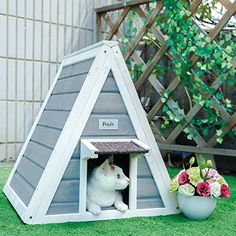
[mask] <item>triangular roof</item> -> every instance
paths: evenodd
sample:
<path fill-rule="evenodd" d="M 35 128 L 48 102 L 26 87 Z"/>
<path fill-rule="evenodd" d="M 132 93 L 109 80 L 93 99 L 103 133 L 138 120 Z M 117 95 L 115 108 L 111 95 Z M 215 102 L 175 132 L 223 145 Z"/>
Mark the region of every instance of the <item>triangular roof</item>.
<path fill-rule="evenodd" d="M 24 222 L 31 224 L 72 221 L 79 221 L 94 220 L 98 219 L 80 213 L 57 216 L 47 216 L 46 213 L 53 198 L 75 148 L 79 141 L 85 126 L 110 71 L 112 71 L 114 78 L 136 133 L 138 139 L 152 148 L 145 157 L 159 191 L 164 207 L 145 211 L 140 210 L 135 213 L 127 213 L 123 216 L 119 214 L 112 217 L 114 218 L 147 215 L 162 215 L 178 213 L 176 200 L 168 193 L 168 187 L 170 179 L 165 166 L 161 155 L 143 109 L 140 102 L 131 78 L 117 43 L 112 41 L 102 41 L 65 57 L 57 74 L 53 84 L 43 104 L 26 141 L 20 153 L 16 163 L 4 188 L 4 192 Z M 59 79 L 69 66 L 81 62 L 85 63 L 90 60 L 91 65 L 85 79 L 72 107 L 56 141 L 50 154 L 50 158 L 45 164 L 45 168 L 43 169 L 32 195 L 27 204 L 18 196 L 11 181 L 18 171 L 20 165 L 32 137 L 37 130 L 37 126 L 44 113 L 54 89 L 58 84 Z M 103 215 L 101 219 L 110 219 L 110 215 Z"/>

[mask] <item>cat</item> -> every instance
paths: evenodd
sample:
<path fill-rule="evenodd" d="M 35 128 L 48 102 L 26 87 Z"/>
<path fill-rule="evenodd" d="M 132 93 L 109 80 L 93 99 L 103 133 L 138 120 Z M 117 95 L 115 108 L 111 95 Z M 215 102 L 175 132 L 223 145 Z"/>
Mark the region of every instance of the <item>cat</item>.
<path fill-rule="evenodd" d="M 101 165 L 93 169 L 90 176 L 88 177 L 87 188 L 87 199 L 86 203 L 87 207 L 87 210 L 95 215 L 99 215 L 101 212 L 101 207 L 109 207 L 114 205 L 118 211 L 124 212 L 129 208 L 123 201 L 121 192 L 117 190 L 123 190 L 128 186 L 129 182 L 129 178 L 124 174 L 122 169 L 118 166 L 110 163 L 107 158 Z"/>

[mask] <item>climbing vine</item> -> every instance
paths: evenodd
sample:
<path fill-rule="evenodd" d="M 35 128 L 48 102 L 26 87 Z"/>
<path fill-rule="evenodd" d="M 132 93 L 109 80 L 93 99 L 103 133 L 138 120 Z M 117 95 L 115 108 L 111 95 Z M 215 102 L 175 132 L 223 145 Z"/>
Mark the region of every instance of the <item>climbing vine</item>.
<path fill-rule="evenodd" d="M 226 86 L 232 89 L 236 84 L 236 79 L 235 70 L 232 65 L 233 58 L 236 54 L 236 41 L 231 39 L 236 38 L 236 30 L 225 33 L 221 33 L 215 41 L 211 42 L 210 36 L 208 35 L 199 28 L 190 16 L 190 12 L 186 10 L 187 6 L 187 1 L 167 0 L 163 0 L 165 12 L 158 16 L 154 24 L 165 36 L 169 48 L 169 55 L 172 59 L 172 67 L 167 69 L 173 71 L 174 75 L 182 82 L 191 100 L 191 106 L 199 105 L 203 108 L 197 118 L 191 120 L 191 125 L 196 131 L 192 132 L 189 128 L 185 128 L 184 131 L 188 139 L 192 139 L 198 132 L 202 135 L 206 137 L 214 131 L 217 137 L 217 142 L 222 144 L 223 138 L 223 129 L 227 123 L 223 118 L 219 110 L 215 108 L 215 102 L 232 115 L 235 110 L 230 99 L 225 97 L 222 86 Z M 172 91 L 166 91 L 161 96 L 161 100 L 164 104 L 162 111 L 165 117 L 161 125 L 162 130 L 166 128 L 171 124 L 175 127 L 179 124 L 186 124 L 184 111 L 176 101 L 173 107 L 169 107 L 166 103 L 171 96 Z M 127 44 L 134 38 L 137 32 L 137 28 L 134 22 L 135 12 L 128 21 L 128 28 L 126 32 L 127 38 L 125 39 Z M 127 62 L 133 79 L 137 80 L 143 71 L 142 66 L 137 64 L 131 65 L 130 59 Z M 147 45 L 153 45 L 156 47 L 161 46 L 150 30 L 145 35 L 144 40 Z M 164 69 L 157 64 L 152 73 L 156 75 L 160 80 L 160 71 Z M 203 12 L 205 10 L 203 17 L 209 17 L 210 11 L 207 7 L 199 9 Z M 217 78 L 222 84 L 216 91 L 212 83 L 217 84 Z M 148 14 L 151 14 L 154 8 L 150 8 Z M 214 96 L 215 100 L 208 97 L 209 94 Z M 174 108 L 178 111 L 177 115 L 173 111 Z M 196 56 L 199 59 L 195 62 Z"/>

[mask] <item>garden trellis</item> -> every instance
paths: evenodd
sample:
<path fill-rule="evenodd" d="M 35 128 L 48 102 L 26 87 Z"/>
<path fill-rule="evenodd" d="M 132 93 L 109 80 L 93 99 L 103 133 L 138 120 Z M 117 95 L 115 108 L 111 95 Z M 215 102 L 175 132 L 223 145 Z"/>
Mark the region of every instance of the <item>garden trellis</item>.
<path fill-rule="evenodd" d="M 175 67 L 179 65 L 181 70 L 183 66 L 178 64 L 179 52 L 173 53 L 174 44 L 175 40 L 168 36 L 168 31 L 157 24 L 158 20 L 162 23 L 163 16 L 168 15 L 168 7 L 163 8 L 163 4 L 169 1 L 158 1 L 137 0 L 96 9 L 97 17 L 97 34 L 98 40 L 105 37 L 107 39 L 116 39 L 123 43 L 123 56 L 127 63 L 134 62 L 138 75 L 134 85 L 139 93 L 148 83 L 155 92 L 158 98 L 147 111 L 147 116 L 159 146 L 162 149 L 184 151 L 199 153 L 204 153 L 209 156 L 215 154 L 230 156 L 236 156 L 236 151 L 230 149 L 214 148 L 217 144 L 222 142 L 224 136 L 236 126 L 236 111 L 232 108 L 229 99 L 223 99 L 224 104 L 222 106 L 222 100 L 224 96 L 221 92 L 223 86 L 228 80 L 231 85 L 235 83 L 235 70 L 236 65 L 235 60 L 227 56 L 220 63 L 223 75 L 212 75 L 213 79 L 207 81 L 203 76 L 196 74 L 196 68 L 200 67 L 203 72 L 208 71 L 212 72 L 204 62 L 203 57 L 207 57 L 207 49 L 211 47 L 215 48 L 215 55 L 219 57 L 225 52 L 232 55 L 230 47 L 222 45 L 222 41 L 218 39 L 225 27 L 232 18 L 235 18 L 236 6 L 236 1 L 232 2 L 225 0 L 219 1 L 225 12 L 209 33 L 200 28 L 195 19 L 196 11 L 203 5 L 201 0 L 192 1 L 188 6 L 188 10 L 187 17 L 184 14 L 180 20 L 188 22 L 187 18 L 192 21 L 193 29 L 207 40 L 200 47 L 206 50 L 205 55 L 201 56 L 195 52 L 196 48 L 193 44 L 189 58 L 188 69 L 189 78 L 193 77 L 198 78 L 198 85 L 200 83 L 199 96 L 193 93 L 190 94 L 194 99 L 192 106 L 185 112 L 177 102 L 175 95 L 179 87 L 185 88 L 187 81 L 181 80 L 180 76 L 175 74 L 168 82 L 166 86 L 163 85 L 162 81 L 153 74 L 157 65 L 165 56 Z M 156 116 L 164 110 L 176 121 L 174 126 L 170 126 L 167 134 L 163 135 L 161 128 L 155 121 Z M 208 124 L 204 124 L 204 118 L 200 119 L 202 129 L 199 129 L 193 124 L 199 121 L 199 114 L 204 117 L 207 104 L 215 113 L 219 120 L 213 121 L 217 126 L 213 133 Z M 140 46 L 145 39 L 145 37 L 154 42 L 157 49 L 152 58 L 147 59 L 140 54 Z M 182 132 L 186 132 L 188 136 L 194 140 L 196 146 L 191 145 L 187 146 L 179 145 L 175 144 L 176 139 Z M 139 23 L 138 23 L 132 37 L 127 37 L 127 24 L 127 20 L 133 13 Z M 211 62 L 215 59 L 209 54 L 207 61 Z M 230 39 L 228 35 L 226 41 Z M 168 22 L 171 22 L 170 17 Z M 166 120 L 167 124 L 170 122 Z M 133 69 L 131 64 L 130 68 Z"/>

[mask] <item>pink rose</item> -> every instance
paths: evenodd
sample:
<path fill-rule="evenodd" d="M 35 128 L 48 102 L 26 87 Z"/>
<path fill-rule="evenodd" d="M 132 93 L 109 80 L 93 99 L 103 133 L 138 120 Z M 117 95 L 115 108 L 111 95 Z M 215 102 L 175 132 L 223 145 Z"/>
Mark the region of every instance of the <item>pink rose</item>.
<path fill-rule="evenodd" d="M 225 184 L 224 183 L 221 187 L 221 197 L 224 198 L 230 198 L 230 191 L 227 185 Z"/>
<path fill-rule="evenodd" d="M 178 179 L 178 181 L 179 185 L 183 185 L 187 183 L 189 183 L 189 177 L 187 171 L 182 171 L 179 176 Z"/>
<path fill-rule="evenodd" d="M 201 196 L 206 197 L 210 196 L 210 188 L 209 184 L 205 182 L 202 182 L 198 184 L 196 189 L 197 193 Z"/>

